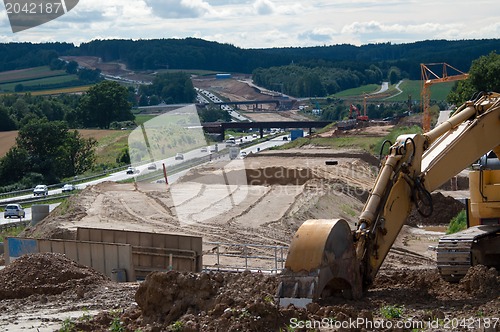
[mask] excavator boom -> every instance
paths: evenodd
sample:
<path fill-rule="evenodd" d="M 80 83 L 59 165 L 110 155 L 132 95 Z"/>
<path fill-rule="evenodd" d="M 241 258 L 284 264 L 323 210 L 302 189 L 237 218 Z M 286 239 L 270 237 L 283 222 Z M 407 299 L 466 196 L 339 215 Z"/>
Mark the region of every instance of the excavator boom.
<path fill-rule="evenodd" d="M 287 298 L 286 304 L 291 303 L 303 306 L 305 298 L 310 301 L 320 299 L 326 288 L 340 290 L 355 298 L 360 297 L 359 287 L 365 289 L 370 286 L 414 205 L 422 216 L 429 216 L 432 212 L 432 198 L 430 193 L 491 150 L 500 153 L 500 93 L 486 93 L 464 104 L 445 122 L 427 133 L 402 135 L 390 146 L 388 155 L 381 162 L 381 167 L 377 178 L 358 220 L 356 229 L 348 232 L 339 220 L 307 221 L 300 227 L 292 241 L 277 295 L 278 298 Z M 349 243 L 336 251 L 328 243 Z M 311 286 L 313 280 L 314 292 L 300 290 Z M 349 267 L 350 273 L 346 274 L 338 269 Z M 313 261 L 312 257 L 325 257 Z M 294 297 L 302 300 L 293 302 Z M 307 276 L 309 282 L 303 282 Z"/>

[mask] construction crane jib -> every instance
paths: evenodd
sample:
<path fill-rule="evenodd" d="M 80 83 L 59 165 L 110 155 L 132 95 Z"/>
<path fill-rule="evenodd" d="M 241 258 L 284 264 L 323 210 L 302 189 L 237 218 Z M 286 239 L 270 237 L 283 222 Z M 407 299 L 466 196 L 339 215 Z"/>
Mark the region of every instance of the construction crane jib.
<path fill-rule="evenodd" d="M 421 79 L 422 81 L 421 98 L 423 110 L 423 115 L 422 126 L 424 132 L 429 132 L 431 125 L 431 119 L 429 106 L 430 102 L 430 86 L 437 83 L 449 82 L 454 81 L 463 80 L 467 78 L 468 74 L 461 71 L 457 69 L 446 63 L 432 63 L 428 64 L 421 64 Z M 439 75 L 430 69 L 430 67 L 434 68 L 436 66 L 441 66 L 443 72 Z M 448 68 L 459 74 L 452 75 L 448 75 Z"/>

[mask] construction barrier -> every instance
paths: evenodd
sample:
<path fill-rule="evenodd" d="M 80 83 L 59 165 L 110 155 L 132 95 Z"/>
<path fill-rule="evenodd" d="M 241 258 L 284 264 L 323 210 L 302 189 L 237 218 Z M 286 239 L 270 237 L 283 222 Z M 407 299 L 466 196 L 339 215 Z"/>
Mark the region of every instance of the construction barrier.
<path fill-rule="evenodd" d="M 111 243 L 120 243 L 132 245 L 132 258 L 136 277 L 140 280 L 144 279 L 150 272 L 157 271 L 165 271 L 172 270 L 194 272 L 201 272 L 203 267 L 202 260 L 202 237 L 174 234 L 157 233 L 104 229 L 77 227 L 77 240 L 84 241 Z"/>
<path fill-rule="evenodd" d="M 136 281 L 135 272 L 132 261 L 132 246 L 125 244 L 67 240 L 22 238 L 8 237 L 5 243 L 5 259 L 6 265 L 25 254 L 51 252 L 64 254 L 68 258 L 80 264 L 91 267 L 112 279 L 118 281 Z M 116 280 L 116 270 L 124 271 L 126 276 L 120 278 L 123 280 Z"/>

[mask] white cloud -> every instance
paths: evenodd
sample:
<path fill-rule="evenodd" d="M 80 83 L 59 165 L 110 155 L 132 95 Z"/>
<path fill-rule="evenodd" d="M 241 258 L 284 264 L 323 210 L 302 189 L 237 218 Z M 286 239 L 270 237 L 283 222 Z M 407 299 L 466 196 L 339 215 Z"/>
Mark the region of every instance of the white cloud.
<path fill-rule="evenodd" d="M 151 7 L 153 15 L 165 18 L 179 19 L 186 18 L 198 18 L 204 15 L 213 11 L 213 10 L 209 3 L 202 0 L 145 0 L 146 4 Z"/>
<path fill-rule="evenodd" d="M 317 42 L 328 43 L 332 41 L 334 35 L 337 35 L 337 32 L 332 28 L 324 27 L 322 28 L 314 28 L 316 29 L 306 31 L 298 35 L 299 39 L 306 40 L 316 41 Z"/>
<path fill-rule="evenodd" d="M 3 32 L 0 41 L 64 41 L 78 43 L 98 38 L 103 39 L 117 38 L 132 39 L 175 38 L 195 37 L 227 43 L 246 48 L 289 46 L 309 46 L 346 43 L 356 45 L 378 42 L 406 43 L 419 40 L 436 39 L 498 38 L 500 34 L 500 1 L 482 0 L 452 0 L 437 3 L 433 0 L 347 0 L 196 0 L 81 0 L 78 4 L 67 14 L 48 23 L 16 34 L 11 33 L 6 13 L 0 5 L 0 28 Z M 477 10 L 487 6 L 488 12 Z"/>
<path fill-rule="evenodd" d="M 253 7 L 258 15 L 269 15 L 274 13 L 276 9 L 274 3 L 269 0 L 256 0 L 253 5 Z"/>

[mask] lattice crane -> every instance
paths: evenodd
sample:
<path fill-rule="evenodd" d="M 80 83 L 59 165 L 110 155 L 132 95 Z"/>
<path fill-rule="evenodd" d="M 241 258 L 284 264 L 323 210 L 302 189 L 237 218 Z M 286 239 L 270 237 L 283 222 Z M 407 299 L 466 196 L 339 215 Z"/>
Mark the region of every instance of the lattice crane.
<path fill-rule="evenodd" d="M 429 64 L 421 64 L 421 77 L 422 83 L 421 96 L 423 111 L 423 120 L 422 124 L 424 133 L 430 130 L 431 123 L 431 119 L 429 107 L 430 99 L 430 86 L 437 83 L 448 82 L 466 79 L 469 75 L 457 69 L 446 63 L 431 63 Z M 433 66 L 436 65 L 442 65 L 442 72 L 441 76 L 438 75 L 431 70 L 428 66 Z M 455 71 L 459 74 L 449 76 L 447 73 L 447 69 L 451 69 Z"/>

